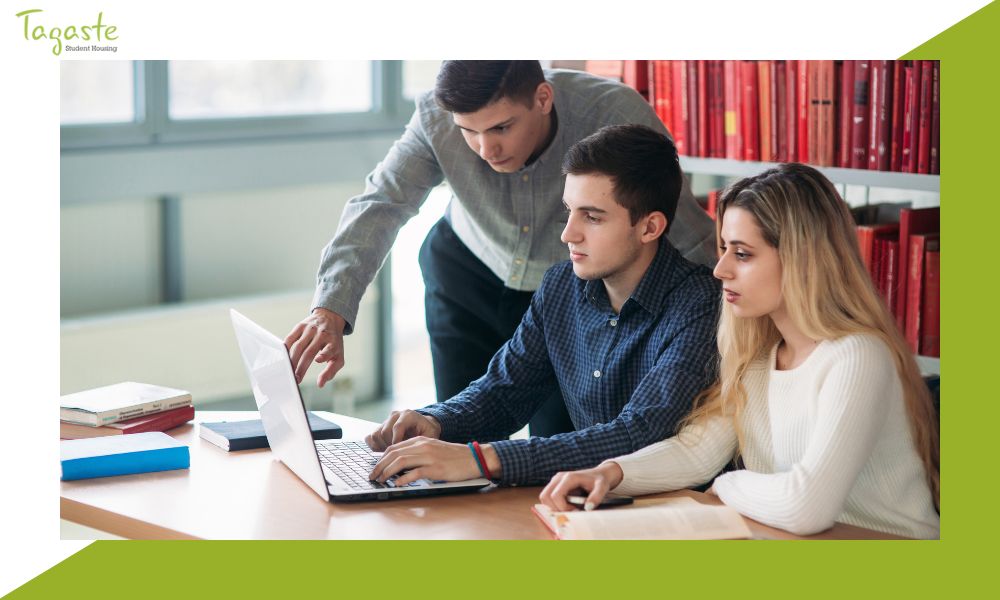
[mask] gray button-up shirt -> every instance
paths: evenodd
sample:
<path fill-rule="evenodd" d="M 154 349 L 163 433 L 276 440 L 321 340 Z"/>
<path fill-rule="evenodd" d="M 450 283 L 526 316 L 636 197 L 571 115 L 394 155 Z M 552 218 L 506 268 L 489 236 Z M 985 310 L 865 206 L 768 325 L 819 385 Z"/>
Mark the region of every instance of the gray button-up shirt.
<path fill-rule="evenodd" d="M 497 173 L 467 146 L 450 113 L 437 105 L 431 92 L 422 95 L 402 137 L 394 143 L 385 159 L 367 176 L 365 192 L 351 199 L 345 208 L 336 235 L 323 250 L 312 307 L 322 307 L 340 314 L 347 322 L 347 334 L 353 329 L 361 297 L 387 256 L 399 229 L 416 213 L 433 188 L 446 179 L 454 195 L 445 214 L 457 236 L 508 288 L 531 292 L 538 287 L 545 271 L 555 263 L 568 258 L 568 250 L 559 239 L 566 220 L 562 199 L 565 177 L 561 172 L 562 161 L 570 146 L 607 125 L 641 123 L 666 134 L 667 130 L 646 101 L 635 90 L 616 82 L 576 71 L 546 70 L 544 75 L 554 88 L 554 104 L 558 127 L 553 141 L 535 161 L 514 173 Z M 687 260 L 711 266 L 715 262 L 714 224 L 696 204 L 686 180 L 668 238 Z"/>

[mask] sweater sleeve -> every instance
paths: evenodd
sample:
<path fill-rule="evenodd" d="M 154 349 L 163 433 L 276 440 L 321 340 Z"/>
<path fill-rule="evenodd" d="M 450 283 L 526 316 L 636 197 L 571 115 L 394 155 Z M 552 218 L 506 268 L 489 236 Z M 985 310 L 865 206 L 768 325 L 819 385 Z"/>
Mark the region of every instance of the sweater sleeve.
<path fill-rule="evenodd" d="M 628 455 L 613 459 L 622 469 L 625 478 L 613 491 L 627 495 L 640 495 L 686 488 L 706 482 L 719 472 L 734 455 L 737 443 L 737 438 L 732 419 L 728 417 L 712 417 L 704 421 L 687 426 L 675 436 L 654 444 Z"/>
<path fill-rule="evenodd" d="M 723 474 L 715 480 L 714 489 L 722 501 L 750 518 L 801 535 L 813 534 L 831 527 L 842 512 L 848 495 L 874 448 L 887 417 L 890 400 L 900 395 L 897 371 L 887 348 L 880 341 L 860 336 L 834 360 L 819 386 L 816 398 L 801 398 L 801 402 L 811 404 L 816 410 L 815 424 L 802 459 L 781 473 L 765 474 L 743 470 Z"/>

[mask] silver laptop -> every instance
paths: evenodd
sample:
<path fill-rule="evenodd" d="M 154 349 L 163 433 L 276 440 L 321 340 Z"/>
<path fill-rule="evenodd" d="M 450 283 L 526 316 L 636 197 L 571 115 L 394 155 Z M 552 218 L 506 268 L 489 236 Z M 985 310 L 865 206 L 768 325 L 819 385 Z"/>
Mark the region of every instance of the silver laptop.
<path fill-rule="evenodd" d="M 230 310 L 231 317 L 240 350 L 271 450 L 280 460 L 321 497 L 329 501 L 384 500 L 403 497 L 473 491 L 489 485 L 489 481 L 483 478 L 457 482 L 435 482 L 424 479 L 397 488 L 393 480 L 382 483 L 368 481 L 368 475 L 381 454 L 372 452 L 363 441 L 313 440 L 307 419 L 307 415 L 288 354 L 282 340 L 235 310 Z"/>

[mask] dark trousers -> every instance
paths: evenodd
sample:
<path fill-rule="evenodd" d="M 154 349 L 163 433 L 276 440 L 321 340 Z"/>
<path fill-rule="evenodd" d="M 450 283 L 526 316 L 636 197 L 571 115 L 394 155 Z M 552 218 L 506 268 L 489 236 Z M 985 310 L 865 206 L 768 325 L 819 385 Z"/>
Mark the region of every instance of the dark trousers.
<path fill-rule="evenodd" d="M 425 285 L 426 324 L 430 339 L 437 397 L 438 402 L 448 400 L 486 372 L 490 359 L 513 335 L 529 305 L 533 293 L 517 291 L 506 287 L 457 237 L 448 222 L 442 218 L 430 231 L 420 250 L 419 261 Z M 529 422 L 530 435 L 546 436 L 575 430 L 559 393 L 545 401 Z"/>

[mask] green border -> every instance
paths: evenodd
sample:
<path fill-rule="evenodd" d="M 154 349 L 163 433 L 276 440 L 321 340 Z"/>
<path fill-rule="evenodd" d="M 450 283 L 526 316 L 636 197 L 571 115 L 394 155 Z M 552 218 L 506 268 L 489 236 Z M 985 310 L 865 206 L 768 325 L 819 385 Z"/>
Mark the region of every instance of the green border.
<path fill-rule="evenodd" d="M 977 374 L 987 373 L 995 352 L 977 352 L 971 332 L 992 321 L 989 290 L 995 282 L 991 261 L 974 253 L 975 241 L 988 239 L 999 205 L 985 176 L 995 169 L 992 141 L 999 139 L 994 108 L 998 101 L 995 63 L 985 57 L 999 55 L 1000 9 L 994 2 L 902 57 L 906 59 L 942 59 L 942 169 L 948 175 L 941 185 L 947 208 L 946 230 L 948 287 L 941 292 L 949 335 L 944 338 L 949 396 L 965 412 L 950 413 L 946 404 L 942 430 L 947 449 L 942 540 L 935 542 L 838 542 L 792 543 L 770 542 L 598 543 L 512 542 L 277 542 L 96 542 L 8 595 L 13 599 L 91 596 L 141 598 L 216 597 L 220 598 L 275 597 L 305 592 L 336 598 L 350 592 L 370 593 L 389 588 L 432 594 L 501 597 L 525 593 L 607 595 L 690 592 L 711 597 L 727 592 L 817 596 L 871 595 L 944 596 L 980 587 L 995 571 L 994 517 L 990 470 L 982 477 L 975 454 L 991 447 L 997 416 L 992 390 L 977 390 Z M 757 578 L 766 580 L 762 587 L 748 585 Z M 976 540 L 985 540 L 979 553 Z"/>

